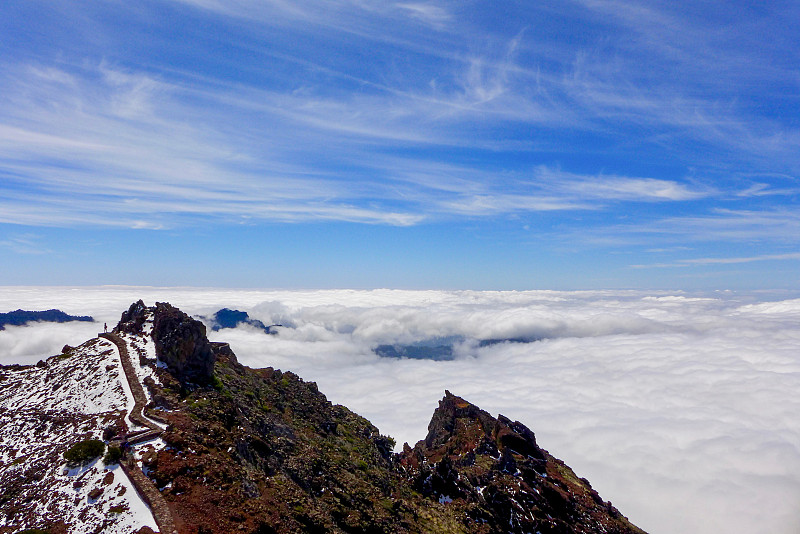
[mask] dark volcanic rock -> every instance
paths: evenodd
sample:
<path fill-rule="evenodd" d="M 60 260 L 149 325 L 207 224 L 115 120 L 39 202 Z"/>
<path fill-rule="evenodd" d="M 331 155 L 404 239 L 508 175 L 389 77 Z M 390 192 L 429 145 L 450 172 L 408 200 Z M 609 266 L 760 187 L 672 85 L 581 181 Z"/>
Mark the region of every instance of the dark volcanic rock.
<path fill-rule="evenodd" d="M 453 347 L 450 345 L 395 345 L 382 344 L 377 346 L 374 351 L 378 356 L 390 358 L 403 358 L 440 361 L 454 360 Z"/>
<path fill-rule="evenodd" d="M 213 374 L 215 357 L 211 345 L 206 336 L 206 329 L 202 322 L 193 319 L 183 312 L 167 303 L 156 303 L 153 321 L 153 337 L 156 347 L 156 354 L 172 373 L 182 381 L 207 381 Z"/>
<path fill-rule="evenodd" d="M 142 335 L 144 323 L 151 317 L 153 324 L 152 336 L 155 343 L 157 357 L 181 383 L 193 382 L 198 383 L 208 381 L 213 374 L 215 358 L 214 350 L 206 335 L 206 328 L 203 323 L 194 319 L 168 303 L 156 303 L 156 307 L 147 307 L 141 299 L 131 305 L 129 309 L 123 313 L 115 331 L 138 335 Z"/>
<path fill-rule="evenodd" d="M 608 503 L 604 502 L 584 479 L 578 478 L 570 468 L 538 446 L 533 432 L 524 425 L 500 415 L 496 418 L 463 399 L 446 392 L 431 420 L 427 437 L 412 449 L 406 445 L 399 459 L 415 489 L 427 497 L 459 507 L 463 510 L 467 531 L 480 531 L 481 526 L 488 528 L 487 532 L 531 533 L 642 533 L 640 529 L 632 525 Z"/>
<path fill-rule="evenodd" d="M 428 428 L 428 434 L 424 440 L 425 448 L 430 449 L 437 449 L 451 442 L 451 440 L 457 439 L 460 431 L 457 427 L 459 420 L 465 419 L 478 422 L 481 430 L 486 434 L 491 433 L 497 422 L 491 415 L 459 397 L 454 396 L 446 389 L 445 396 L 439 403 L 439 407 L 435 410 Z"/>
<path fill-rule="evenodd" d="M 44 311 L 28 311 L 19 309 L 14 311 L 5 313 L 0 313 L 0 330 L 4 330 L 4 325 L 9 325 L 18 326 L 37 321 L 63 323 L 63 322 L 78 321 L 92 322 L 95 320 L 90 316 L 73 316 L 56 309 L 52 309 Z"/>
<path fill-rule="evenodd" d="M 120 320 L 115 330 L 121 332 L 135 334 L 141 333 L 143 325 L 146 319 L 149 310 L 142 300 L 140 300 L 132 304 L 127 311 L 123 312 Z"/>
<path fill-rule="evenodd" d="M 234 328 L 240 324 L 243 323 L 251 324 L 256 322 L 259 323 L 261 328 L 264 328 L 264 324 L 259 321 L 251 320 L 246 312 L 224 308 L 215 313 L 214 318 L 217 324 L 211 329 L 216 331 L 222 328 Z"/>
<path fill-rule="evenodd" d="M 481 347 L 487 347 L 499 344 L 506 343 L 532 343 L 540 340 L 543 338 L 533 337 L 516 337 L 514 338 L 501 338 L 483 339 L 479 341 L 478 346 Z"/>

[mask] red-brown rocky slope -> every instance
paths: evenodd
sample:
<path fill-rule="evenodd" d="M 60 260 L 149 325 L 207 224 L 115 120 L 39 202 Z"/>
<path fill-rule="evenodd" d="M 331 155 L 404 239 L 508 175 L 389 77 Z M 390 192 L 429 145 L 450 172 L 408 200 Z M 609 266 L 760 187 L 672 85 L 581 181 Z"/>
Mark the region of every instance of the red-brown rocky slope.
<path fill-rule="evenodd" d="M 603 501 L 586 479 L 578 478 L 570 468 L 537 445 L 533 432 L 520 422 L 512 421 L 501 415 L 496 418 L 463 399 L 446 391 L 430 422 L 428 436 L 413 448 L 405 447 L 398 462 L 415 489 L 427 498 L 449 503 L 460 508 L 467 524 L 480 532 L 539 533 L 630 533 L 642 531 L 630 524 L 610 502 Z"/>
<path fill-rule="evenodd" d="M 128 330 L 141 326 L 140 314 L 154 313 L 156 353 L 168 366 L 158 372 L 162 387 L 150 382 L 151 392 L 169 426 L 163 437 L 168 446 L 145 460 L 146 470 L 167 499 L 181 533 L 243 532 L 266 533 L 313 532 L 379 533 L 384 532 L 641 533 L 609 503 L 600 498 L 585 479 L 578 478 L 568 467 L 537 446 L 533 433 L 520 423 L 494 417 L 466 401 L 447 392 L 433 416 L 426 439 L 399 455 L 392 452 L 394 443 L 363 418 L 344 407 L 331 404 L 315 385 L 291 373 L 270 369 L 251 369 L 239 364 L 227 344 L 207 343 L 204 325 L 165 303 L 149 309 L 137 302 L 124 316 L 118 328 Z"/>

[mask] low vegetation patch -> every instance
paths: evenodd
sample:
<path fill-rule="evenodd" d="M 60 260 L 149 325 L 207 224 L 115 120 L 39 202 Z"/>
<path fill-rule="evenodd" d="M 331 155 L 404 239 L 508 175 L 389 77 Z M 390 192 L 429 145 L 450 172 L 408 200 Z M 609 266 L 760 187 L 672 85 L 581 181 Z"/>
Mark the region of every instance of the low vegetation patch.
<path fill-rule="evenodd" d="M 65 459 L 72 464 L 83 464 L 101 456 L 105 451 L 105 445 L 103 441 L 95 439 L 90 439 L 79 442 L 68 449 L 64 454 Z"/>
<path fill-rule="evenodd" d="M 103 459 L 104 464 L 108 465 L 113 464 L 118 464 L 122 456 L 122 449 L 117 446 L 110 446 L 107 451 Z"/>

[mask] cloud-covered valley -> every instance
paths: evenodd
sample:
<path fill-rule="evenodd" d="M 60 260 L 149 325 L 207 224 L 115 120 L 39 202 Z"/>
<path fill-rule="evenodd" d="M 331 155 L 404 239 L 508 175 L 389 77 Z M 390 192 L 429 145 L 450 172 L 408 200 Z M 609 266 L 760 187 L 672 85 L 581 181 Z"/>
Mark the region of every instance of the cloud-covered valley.
<path fill-rule="evenodd" d="M 385 434 L 412 443 L 425 436 L 428 420 L 445 388 L 493 413 L 520 420 L 533 429 L 542 447 L 564 460 L 635 523 L 652 533 L 794 533 L 800 528 L 800 328 L 800 301 L 791 295 L 689 294 L 611 291 L 574 292 L 376 291 L 262 291 L 173 288 L 5 288 L 0 289 L 0 310 L 60 308 L 68 313 L 93 315 L 98 323 L 37 324 L 0 330 L 0 363 L 31 363 L 93 336 L 105 321 L 112 325 L 133 300 L 168 301 L 190 314 L 208 316 L 223 307 L 242 310 L 267 325 L 281 324 L 276 336 L 247 325 L 209 333 L 213 340 L 228 341 L 244 365 L 287 369 L 317 383 L 333 402 L 344 404 L 373 421 Z M 380 358 L 373 350 L 380 345 L 408 345 L 420 343 L 452 343 L 452 360 Z M 496 342 L 503 340 L 536 339 L 532 342 Z"/>

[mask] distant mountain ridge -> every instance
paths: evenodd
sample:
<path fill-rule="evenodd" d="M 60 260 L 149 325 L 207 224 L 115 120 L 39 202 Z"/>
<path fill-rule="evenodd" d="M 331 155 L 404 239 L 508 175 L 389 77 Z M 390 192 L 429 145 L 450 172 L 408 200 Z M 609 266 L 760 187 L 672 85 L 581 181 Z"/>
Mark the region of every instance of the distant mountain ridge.
<path fill-rule="evenodd" d="M 266 325 L 260 320 L 250 318 L 248 313 L 243 311 L 226 308 L 222 308 L 211 317 L 203 316 L 197 316 L 200 320 L 210 325 L 212 331 L 218 331 L 222 329 L 235 328 L 243 324 L 251 326 L 264 331 L 265 333 L 272 334 L 276 333 L 276 328 L 283 325 Z"/>
<path fill-rule="evenodd" d="M 407 344 L 379 344 L 372 351 L 377 355 L 382 357 L 399 359 L 403 358 L 424 360 L 445 361 L 456 359 L 456 345 L 464 343 L 471 343 L 476 347 L 482 348 L 504 343 L 529 343 L 540 341 L 542 338 L 529 337 L 474 339 L 470 339 L 463 336 L 450 336 L 446 337 L 437 337 Z"/>
<path fill-rule="evenodd" d="M 603 500 L 584 479 L 538 445 L 533 432 L 520 422 L 494 416 L 448 391 L 435 410 L 425 439 L 395 454 L 394 441 L 347 407 L 332 404 L 314 383 L 272 368 L 252 369 L 241 365 L 228 344 L 208 341 L 205 325 L 165 302 L 149 308 L 140 300 L 128 309 L 112 332 L 33 366 L 0 367 L 0 534 L 41 527 L 52 534 L 95 532 L 152 534 L 155 521 L 180 534 L 392 533 L 643 534 L 609 502 Z M 64 467 L 64 451 L 87 438 L 100 439 L 122 455 L 78 468 Z M 120 381 L 128 379 L 144 390 L 147 400 L 142 414 L 134 414 L 131 400 L 126 405 Z M 142 483 L 159 498 L 159 513 L 142 513 Z M 133 428 L 142 416 L 158 423 L 158 437 L 140 443 L 144 429 Z M 127 474 L 132 472 L 136 491 L 123 489 Z M 119 361 L 134 368 L 122 373 Z"/>
<path fill-rule="evenodd" d="M 0 330 L 3 330 L 5 325 L 19 326 L 38 321 L 60 323 L 74 321 L 94 322 L 94 318 L 90 316 L 74 316 L 57 309 L 53 309 L 42 311 L 30 311 L 19 309 L 14 311 L 5 313 L 0 313 Z"/>

